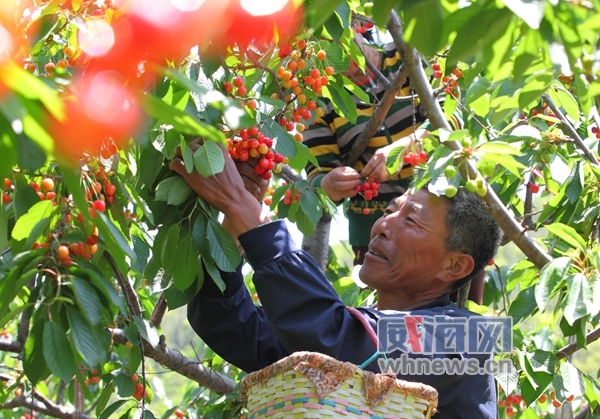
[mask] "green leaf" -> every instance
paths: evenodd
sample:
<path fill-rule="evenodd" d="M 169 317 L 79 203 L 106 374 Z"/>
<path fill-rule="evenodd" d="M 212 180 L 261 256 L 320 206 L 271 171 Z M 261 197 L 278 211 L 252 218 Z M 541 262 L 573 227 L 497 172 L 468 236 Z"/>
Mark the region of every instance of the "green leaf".
<path fill-rule="evenodd" d="M 131 377 L 122 373 L 117 375 L 114 379 L 114 384 L 116 388 L 119 397 L 128 397 L 132 396 L 135 390 L 135 385 L 131 379 Z"/>
<path fill-rule="evenodd" d="M 91 262 L 84 260 L 80 260 L 79 263 L 80 267 L 85 270 L 85 273 L 81 273 L 80 276 L 88 275 L 90 279 L 95 285 L 100 290 L 103 292 L 107 299 L 109 299 L 114 306 L 120 310 L 123 314 L 127 313 L 126 303 L 125 305 L 124 297 L 117 292 L 114 287 L 113 284 L 103 277 Z"/>
<path fill-rule="evenodd" d="M 585 253 L 586 247 L 586 243 L 577 231 L 571 227 L 567 225 L 560 223 L 554 223 L 546 226 L 546 228 L 548 231 L 567 243 L 567 244 L 580 250 Z"/>
<path fill-rule="evenodd" d="M 540 272 L 540 280 L 535 287 L 535 300 L 540 309 L 541 312 L 545 311 L 547 305 L 552 293 L 561 282 L 567 278 L 569 268 L 571 264 L 571 259 L 568 257 L 561 257 L 553 260 L 544 266 Z"/>
<path fill-rule="evenodd" d="M 148 114 L 166 124 L 171 125 L 180 133 L 198 136 L 225 144 L 226 138 L 222 132 L 211 126 L 200 122 L 196 120 L 186 112 L 178 109 L 151 95 L 146 95 L 141 104 Z"/>
<path fill-rule="evenodd" d="M 288 132 L 283 129 L 278 123 L 271 119 L 267 119 L 260 130 L 268 137 L 271 137 L 275 142 L 274 150 L 291 159 L 295 156 L 297 152 L 295 144 L 295 141 Z"/>
<path fill-rule="evenodd" d="M 535 292 L 534 287 L 530 287 L 521 291 L 512 302 L 508 313 L 513 319 L 513 324 L 517 324 L 519 322 L 524 318 L 532 315 L 537 308 L 537 304 L 534 295 Z"/>
<path fill-rule="evenodd" d="M 117 248 L 123 251 L 132 261 L 136 261 L 136 255 L 123 234 L 119 228 L 109 220 L 107 216 L 102 213 L 97 213 L 96 224 L 104 240 L 108 245 L 114 257 L 117 259 L 115 253 L 118 253 Z M 126 272 L 127 268 L 123 271 Z"/>
<path fill-rule="evenodd" d="M 332 37 L 334 41 L 338 41 L 344 32 L 344 28 L 342 26 L 339 16 L 334 12 L 327 20 L 324 25 L 326 30 Z"/>
<path fill-rule="evenodd" d="M 33 385 L 46 378 L 51 373 L 44 358 L 44 341 L 43 343 L 44 321 L 38 317 L 34 319 L 33 326 L 25 343 L 23 354 L 23 368 L 26 375 Z"/>
<path fill-rule="evenodd" d="M 187 234 L 182 237 L 180 237 L 177 243 L 177 249 L 173 263 L 172 273 L 173 285 L 181 291 L 185 290 L 191 286 L 197 276 L 198 268 L 198 259 L 199 255 L 194 246 L 191 235 Z"/>
<path fill-rule="evenodd" d="M 12 231 L 12 238 L 19 241 L 27 238 L 37 223 L 43 219 L 51 216 L 54 211 L 54 207 L 51 201 L 44 200 L 37 203 L 30 208 L 27 213 L 18 219 Z"/>
<path fill-rule="evenodd" d="M 118 400 L 105 409 L 98 419 L 110 419 L 113 414 L 114 413 L 126 403 L 127 403 L 131 406 L 135 405 L 135 402 L 131 400 L 125 399 L 120 399 L 122 400 Z"/>
<path fill-rule="evenodd" d="M 386 162 L 386 169 L 388 174 L 392 175 L 398 172 L 403 165 L 402 156 L 405 146 L 396 147 L 391 150 L 387 157 Z"/>
<path fill-rule="evenodd" d="M 188 145 L 184 137 L 182 136 L 181 135 L 180 144 L 180 150 L 181 150 L 184 163 L 187 173 L 192 173 L 194 166 L 193 158 L 193 154 L 191 149 Z"/>
<path fill-rule="evenodd" d="M 563 108 L 567 116 L 571 119 L 572 123 L 577 124 L 579 121 L 580 115 L 580 111 L 579 106 L 577 102 L 571 93 L 560 84 L 555 82 L 552 87 L 553 88 L 548 89 L 548 94 L 551 99 L 559 106 Z"/>
<path fill-rule="evenodd" d="M 350 60 L 340 44 L 335 42 L 330 42 L 332 43 L 328 43 L 325 50 L 327 54 L 327 64 L 333 66 L 337 72 L 342 72 L 347 70 L 350 64 Z M 350 83 L 353 84 L 357 87 L 355 83 Z"/>
<path fill-rule="evenodd" d="M 171 185 L 171 187 L 168 192 L 167 203 L 170 205 L 178 205 L 183 203 L 189 198 L 193 191 L 187 182 L 180 176 L 176 176 L 174 181 Z"/>
<path fill-rule="evenodd" d="M 99 366 L 103 358 L 101 353 L 102 347 L 102 343 L 97 337 L 94 330 L 86 321 L 79 312 L 71 307 L 67 307 L 67 316 L 69 323 L 74 346 L 86 362 L 89 369 Z"/>
<path fill-rule="evenodd" d="M 511 394 L 517 387 L 519 379 L 519 375 L 518 370 L 514 364 L 513 364 L 512 368 L 503 369 L 494 375 L 495 380 L 500 384 L 507 394 Z M 503 362 L 507 360 L 511 362 L 513 361 L 509 358 L 505 358 L 507 359 L 502 359 Z"/>
<path fill-rule="evenodd" d="M 3 70 L 0 74 L 0 79 L 6 87 L 15 92 L 28 99 L 34 100 L 38 100 L 43 103 L 46 110 L 52 114 L 57 120 L 64 120 L 65 105 L 59 96 L 57 91 L 51 88 L 39 78 L 9 61 L 3 64 Z"/>
<path fill-rule="evenodd" d="M 198 148 L 194 154 L 193 158 L 194 162 L 194 166 L 199 173 L 204 177 L 208 177 L 223 171 L 225 163 L 225 160 L 222 149 L 214 142 L 210 141 L 205 141 L 203 145 Z"/>
<path fill-rule="evenodd" d="M 221 277 L 220 272 L 216 265 L 214 261 L 211 257 L 202 257 L 202 262 L 206 270 L 212 279 L 219 289 L 223 292 L 226 288 L 226 284 Z"/>
<path fill-rule="evenodd" d="M 300 206 L 302 210 L 311 222 L 316 225 L 320 219 L 323 213 L 323 209 L 317 193 L 312 190 L 308 189 L 303 191 L 300 197 Z"/>
<path fill-rule="evenodd" d="M 438 51 L 441 39 L 443 24 L 443 9 L 439 0 L 421 0 L 417 2 L 412 2 L 411 7 L 404 8 L 403 13 L 403 17 L 404 35 L 406 42 L 423 54 L 427 56 L 432 56 Z"/>
<path fill-rule="evenodd" d="M 507 9 L 499 9 L 489 8 L 489 9 L 477 14 L 467 23 L 459 29 L 451 50 L 447 60 L 447 66 L 452 67 L 456 65 L 459 61 L 468 61 L 477 51 L 482 50 L 484 46 L 492 43 L 499 37 L 504 34 L 513 16 Z"/>
<path fill-rule="evenodd" d="M 341 0 L 314 0 L 307 4 L 306 13 L 306 24 L 311 28 L 315 29 L 319 29 L 335 11 L 338 6 L 341 2 Z"/>
<path fill-rule="evenodd" d="M 565 318 L 570 325 L 573 325 L 576 320 L 586 316 L 593 310 L 592 303 L 592 292 L 589 281 L 584 274 L 578 273 L 567 278 L 568 286 L 568 292 L 564 304 L 563 310 Z"/>
<path fill-rule="evenodd" d="M 315 230 L 316 226 L 308 217 L 303 211 L 295 211 L 295 217 L 294 221 L 302 234 L 306 236 L 310 236 Z M 297 208 L 299 206 L 295 203 Z M 291 205 L 294 206 L 294 204 Z"/>
<path fill-rule="evenodd" d="M 175 287 L 171 287 L 165 291 L 165 296 L 169 310 L 174 310 L 188 304 L 199 292 L 204 282 L 204 271 L 200 260 L 196 269 L 197 269 L 198 276 L 191 286 L 185 290 L 181 291 Z"/>
<path fill-rule="evenodd" d="M 98 325 L 102 321 L 101 308 L 102 306 L 100 300 L 93 287 L 92 287 L 83 279 L 73 277 L 72 280 L 77 301 L 82 311 L 90 322 L 94 325 Z"/>
<path fill-rule="evenodd" d="M 134 316 L 134 320 L 139 332 L 145 340 L 146 339 L 152 346 L 152 347 L 156 349 L 159 342 L 159 336 L 156 328 L 145 319 L 139 316 Z"/>
<path fill-rule="evenodd" d="M 210 253 L 216 264 L 222 271 L 229 272 L 234 272 L 240 262 L 240 255 L 235 242 L 229 233 L 219 224 L 213 220 L 209 220 L 206 231 L 207 235 L 206 234 L 210 248 Z"/>
<path fill-rule="evenodd" d="M 562 378 L 564 387 L 568 394 L 576 397 L 580 397 L 585 393 L 586 385 L 583 375 L 579 369 L 569 362 L 563 362 L 560 366 L 560 371 Z"/>
<path fill-rule="evenodd" d="M 466 106 L 470 105 L 473 102 L 482 97 L 489 92 L 492 86 L 491 82 L 487 78 L 483 77 L 477 80 L 476 82 L 469 86 L 464 101 Z"/>
<path fill-rule="evenodd" d="M 138 173 L 141 181 L 150 189 L 151 189 L 158 174 L 164 163 L 164 155 L 151 145 L 142 148 L 138 168 L 139 169 Z"/>
<path fill-rule="evenodd" d="M 115 389 L 114 382 L 109 382 L 104 388 L 97 401 L 97 406 L 96 404 L 95 412 L 96 416 L 100 416 L 110 400 Z"/>
<path fill-rule="evenodd" d="M 505 154 L 512 155 L 519 155 L 522 153 L 518 149 L 514 147 L 507 143 L 496 141 L 487 142 L 482 144 L 476 148 L 477 152 L 485 154 L 486 153 L 498 154 L 505 155 Z"/>
<path fill-rule="evenodd" d="M 330 98 L 335 108 L 339 110 L 340 115 L 346 118 L 352 123 L 356 123 L 357 115 L 356 103 L 350 94 L 345 89 L 340 87 L 335 84 L 331 84 L 323 88 L 323 96 Z"/>
<path fill-rule="evenodd" d="M 52 321 L 49 321 L 44 324 L 43 339 L 43 352 L 46 362 L 52 373 L 64 381 L 69 382 L 77 372 L 74 355 L 65 333 L 59 325 Z"/>
<path fill-rule="evenodd" d="M 143 272 L 148 262 L 148 258 L 150 257 L 150 247 L 145 240 L 140 237 L 136 235 L 132 235 L 133 250 L 136 254 L 136 258 L 135 263 L 131 263 L 131 268 L 136 271 Z"/>
<path fill-rule="evenodd" d="M 403 1 L 400 0 L 378 0 L 373 2 L 373 6 L 372 11 L 373 15 L 373 19 L 376 24 L 381 27 L 385 26 L 387 24 L 390 17 L 390 13 L 392 9 L 397 9 Z"/>

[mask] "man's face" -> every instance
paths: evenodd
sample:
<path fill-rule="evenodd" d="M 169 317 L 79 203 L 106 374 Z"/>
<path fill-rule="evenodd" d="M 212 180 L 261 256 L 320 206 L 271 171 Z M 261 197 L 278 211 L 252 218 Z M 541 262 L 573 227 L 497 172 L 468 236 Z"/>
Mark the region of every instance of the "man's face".
<path fill-rule="evenodd" d="M 366 284 L 379 291 L 391 291 L 401 288 L 407 291 L 425 289 L 436 282 L 436 277 L 441 276 L 442 267 L 448 255 L 443 245 L 447 235 L 444 220 L 447 210 L 447 201 L 430 193 L 425 188 L 412 195 L 407 193 L 393 201 L 388 207 L 384 216 L 377 221 L 372 228 L 369 249 L 360 272 L 360 279 Z"/>

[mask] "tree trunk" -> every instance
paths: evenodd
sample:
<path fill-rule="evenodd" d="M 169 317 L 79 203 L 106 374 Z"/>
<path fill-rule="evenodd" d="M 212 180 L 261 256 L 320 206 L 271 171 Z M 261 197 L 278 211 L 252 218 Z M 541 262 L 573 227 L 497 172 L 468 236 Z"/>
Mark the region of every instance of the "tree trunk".
<path fill-rule="evenodd" d="M 325 211 L 317 224 L 315 230 L 311 236 L 304 236 L 302 244 L 302 249 L 309 253 L 315 260 L 323 272 L 325 271 L 328 261 L 329 237 L 332 217 L 328 214 Z"/>

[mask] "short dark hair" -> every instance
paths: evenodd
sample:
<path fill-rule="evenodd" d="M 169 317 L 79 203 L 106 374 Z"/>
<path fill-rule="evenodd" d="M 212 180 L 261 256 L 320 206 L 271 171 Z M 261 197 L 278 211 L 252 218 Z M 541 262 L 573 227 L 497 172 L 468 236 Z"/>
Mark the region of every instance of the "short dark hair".
<path fill-rule="evenodd" d="M 455 291 L 478 275 L 493 258 L 497 251 L 502 237 L 502 231 L 486 208 L 486 204 L 473 193 L 467 191 L 460 187 L 455 196 L 448 199 L 448 209 L 445 218 L 445 224 L 447 231 L 447 237 L 445 241 L 446 251 L 455 251 L 471 255 L 474 260 L 474 267 L 471 273 L 465 277 L 454 282 L 450 291 Z"/>

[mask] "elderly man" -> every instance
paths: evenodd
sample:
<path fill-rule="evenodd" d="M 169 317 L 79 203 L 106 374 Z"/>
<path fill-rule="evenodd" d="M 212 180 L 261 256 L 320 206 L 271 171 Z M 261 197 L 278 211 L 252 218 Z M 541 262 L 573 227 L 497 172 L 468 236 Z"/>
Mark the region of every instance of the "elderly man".
<path fill-rule="evenodd" d="M 480 272 L 496 252 L 500 236 L 499 228 L 475 196 L 461 191 L 452 199 L 437 196 L 424 189 L 395 199 L 372 228 L 369 250 L 360 272 L 361 280 L 379 292 L 375 308 L 359 308 L 360 321 L 347 309 L 313 259 L 294 244 L 283 220 L 270 221 L 258 199 L 264 186 L 248 164 L 239 167 L 225 154 L 226 164 L 223 172 L 205 179 L 196 172 L 188 174 L 181 160 L 171 161 L 171 168 L 181 175 L 199 195 L 225 215 L 224 225 L 233 237 L 238 239 L 254 272 L 253 280 L 263 307 L 256 307 L 243 281 L 240 267 L 234 273 L 221 273 L 228 289 L 223 293 L 208 279 L 188 307 L 188 318 L 195 331 L 215 352 L 234 365 L 248 372 L 258 370 L 296 351 L 315 351 L 359 365 L 371 357 L 377 349 L 365 329 L 365 325 L 377 331 L 377 322 L 394 315 L 439 316 L 446 318 L 468 318 L 475 315 L 450 303 L 448 294 Z M 497 418 L 496 395 L 493 377 L 489 374 L 473 375 L 446 373 L 439 375 L 423 375 L 417 371 L 397 377 L 431 385 L 439 391 L 438 412 L 434 418 Z M 476 358 L 482 366 L 490 354 L 474 355 L 464 352 L 453 354 L 410 354 L 417 358 Z M 364 368 L 380 373 L 378 363 L 372 362 Z M 401 354 L 397 351 L 388 357 Z"/>

